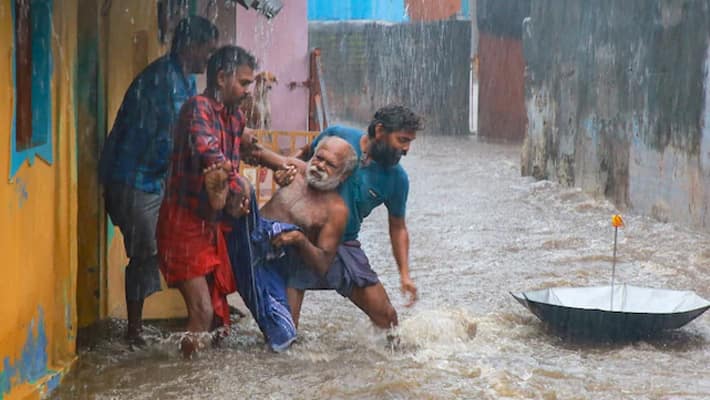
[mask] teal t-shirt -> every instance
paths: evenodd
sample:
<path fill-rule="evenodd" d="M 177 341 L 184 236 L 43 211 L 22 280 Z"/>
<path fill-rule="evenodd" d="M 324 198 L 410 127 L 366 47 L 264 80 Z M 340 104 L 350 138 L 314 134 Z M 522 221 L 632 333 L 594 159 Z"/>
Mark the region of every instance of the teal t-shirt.
<path fill-rule="evenodd" d="M 409 187 L 408 176 L 404 169 L 398 164 L 392 167 L 386 168 L 371 160 L 366 166 L 359 165 L 349 178 L 339 186 L 339 192 L 349 209 L 349 218 L 343 238 L 344 241 L 357 239 L 362 221 L 370 214 L 373 209 L 384 203 L 390 215 L 396 217 L 404 217 L 406 212 L 406 205 Z M 337 136 L 349 142 L 356 151 L 358 157 L 362 158 L 362 151 L 360 147 L 360 140 L 365 133 L 353 128 L 341 126 L 332 126 L 323 131 L 312 143 L 313 151 L 322 138 L 328 136 Z"/>

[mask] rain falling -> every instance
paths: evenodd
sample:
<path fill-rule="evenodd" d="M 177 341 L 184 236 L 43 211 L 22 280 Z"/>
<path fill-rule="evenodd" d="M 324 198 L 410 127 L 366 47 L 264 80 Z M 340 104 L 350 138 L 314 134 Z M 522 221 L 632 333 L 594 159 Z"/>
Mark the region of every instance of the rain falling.
<path fill-rule="evenodd" d="M 0 185 L 0 244 L 7 274 L 0 281 L 0 399 L 708 399 L 710 394 L 710 210 L 710 5 L 707 1 L 663 0 L 586 1 L 582 0 L 62 0 L 11 0 L 0 5 L 0 51 L 9 56 L 0 68 L 0 120 L 9 140 L 0 143 L 1 171 L 8 179 Z"/>

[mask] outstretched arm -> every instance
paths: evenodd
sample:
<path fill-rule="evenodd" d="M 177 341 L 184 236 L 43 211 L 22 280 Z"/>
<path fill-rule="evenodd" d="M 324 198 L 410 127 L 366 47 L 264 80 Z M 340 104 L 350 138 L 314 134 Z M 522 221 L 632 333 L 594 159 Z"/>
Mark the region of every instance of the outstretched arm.
<path fill-rule="evenodd" d="M 407 306 L 412 306 L 417 299 L 417 287 L 411 279 L 409 272 L 409 236 L 404 217 L 396 217 L 389 215 L 389 233 L 392 247 L 392 251 L 400 273 L 401 291 L 409 296 L 409 301 Z"/>
<path fill-rule="evenodd" d="M 249 164 L 263 166 L 273 170 L 275 172 L 274 177 L 277 183 L 281 186 L 286 186 L 292 182 L 296 174 L 300 171 L 305 171 L 305 163 L 301 160 L 291 157 L 285 157 L 269 149 L 265 148 L 259 144 L 252 129 L 245 128 L 240 143 L 240 155 L 245 162 Z"/>
<path fill-rule="evenodd" d="M 240 156 L 247 163 L 266 167 L 275 171 L 278 170 L 287 168 L 287 164 L 288 158 L 277 153 L 260 145 L 253 130 L 245 127 L 240 142 Z"/>

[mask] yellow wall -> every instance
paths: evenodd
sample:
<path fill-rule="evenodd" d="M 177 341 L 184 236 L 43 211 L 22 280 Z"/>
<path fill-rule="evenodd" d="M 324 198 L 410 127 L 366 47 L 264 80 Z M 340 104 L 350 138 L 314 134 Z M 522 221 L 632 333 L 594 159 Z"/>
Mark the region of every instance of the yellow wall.
<path fill-rule="evenodd" d="M 75 308 L 77 243 L 76 236 L 77 207 L 75 120 L 73 109 L 73 78 L 76 49 L 76 0 L 54 1 L 52 50 L 53 55 L 52 108 L 53 165 L 36 158 L 31 166 L 25 163 L 11 182 L 9 176 L 13 98 L 12 87 L 12 46 L 13 40 L 10 1 L 0 2 L 0 256 L 2 260 L 2 275 L 0 282 L 0 398 L 32 398 L 58 383 L 58 379 L 75 358 L 76 315 Z"/>

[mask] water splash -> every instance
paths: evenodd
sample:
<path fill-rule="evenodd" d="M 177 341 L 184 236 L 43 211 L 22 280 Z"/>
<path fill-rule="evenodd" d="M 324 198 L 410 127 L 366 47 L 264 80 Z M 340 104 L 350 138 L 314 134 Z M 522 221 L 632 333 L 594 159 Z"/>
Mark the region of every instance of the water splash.
<path fill-rule="evenodd" d="M 421 311 L 403 320 L 400 325 L 395 331 L 400 343 L 404 347 L 413 347 L 420 350 L 440 348 L 468 344 L 477 334 L 477 323 L 475 318 L 463 309 L 444 308 Z"/>

